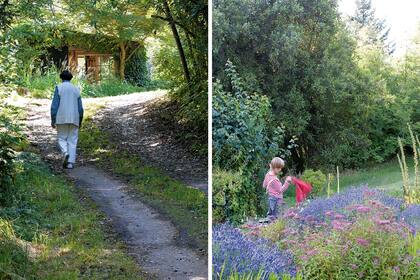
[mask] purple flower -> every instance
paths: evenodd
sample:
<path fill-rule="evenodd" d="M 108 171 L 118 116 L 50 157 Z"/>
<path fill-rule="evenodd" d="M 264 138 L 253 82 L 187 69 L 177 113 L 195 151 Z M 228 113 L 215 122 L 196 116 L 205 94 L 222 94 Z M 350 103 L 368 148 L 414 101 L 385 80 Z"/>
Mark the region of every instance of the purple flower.
<path fill-rule="evenodd" d="M 368 241 L 365 239 L 361 238 L 357 238 L 356 241 L 358 244 L 365 247 L 369 245 L 369 241 Z"/>
<path fill-rule="evenodd" d="M 420 204 L 414 204 L 409 206 L 399 214 L 398 219 L 406 223 L 411 226 L 414 230 L 413 235 L 416 231 L 420 230 Z"/>
<path fill-rule="evenodd" d="M 390 224 L 390 221 L 388 220 L 379 220 L 376 222 L 380 225 L 383 225 Z"/>
<path fill-rule="evenodd" d="M 327 217 L 330 217 L 338 214 L 346 216 L 346 209 L 350 210 L 354 209 L 364 213 L 370 211 L 371 208 L 363 204 L 369 201 L 378 201 L 373 204 L 379 204 L 389 207 L 392 211 L 399 212 L 403 205 L 403 201 L 392 197 L 377 189 L 370 189 L 365 185 L 360 187 L 355 187 L 349 188 L 342 192 L 343 193 L 336 194 L 329 198 L 318 198 L 313 200 L 300 212 L 300 216 L 305 217 L 311 216 L 312 217 L 319 221 L 325 221 Z M 356 207 L 348 207 L 356 204 Z M 305 223 L 305 219 L 301 220 Z"/>
<path fill-rule="evenodd" d="M 370 208 L 366 206 L 361 205 L 359 206 L 358 206 L 354 209 L 358 212 L 361 213 L 365 213 L 370 212 L 371 209 Z"/>
<path fill-rule="evenodd" d="M 213 226 L 213 278 L 218 279 L 226 279 L 231 273 L 236 272 L 239 274 L 258 273 L 261 269 L 263 272 L 261 279 L 267 279 L 272 272 L 279 275 L 284 274 L 296 275 L 296 269 L 292 255 L 288 252 L 279 250 L 278 247 L 267 240 L 258 238 L 250 238 L 244 235 L 237 229 L 228 224 Z M 223 271 L 223 275 L 220 275 Z"/>
<path fill-rule="evenodd" d="M 345 216 L 341 214 L 335 214 L 334 217 L 336 219 L 341 219 L 345 218 Z"/>
<path fill-rule="evenodd" d="M 359 267 L 355 264 L 350 264 L 350 267 L 354 270 L 355 270 Z"/>

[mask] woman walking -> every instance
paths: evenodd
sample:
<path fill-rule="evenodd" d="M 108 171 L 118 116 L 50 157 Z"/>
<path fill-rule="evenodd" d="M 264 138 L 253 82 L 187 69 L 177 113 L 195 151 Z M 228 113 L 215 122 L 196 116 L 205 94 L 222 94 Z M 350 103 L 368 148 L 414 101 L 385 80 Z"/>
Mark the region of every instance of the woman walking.
<path fill-rule="evenodd" d="M 79 88 L 70 83 L 70 82 L 73 77 L 70 71 L 64 70 L 60 75 L 62 83 L 56 86 L 51 106 L 51 126 L 57 129 L 58 144 L 63 156 L 63 168 L 72 169 L 74 166 L 76 159 L 76 150 L 78 138 L 78 131 L 82 121 L 84 112 Z"/>

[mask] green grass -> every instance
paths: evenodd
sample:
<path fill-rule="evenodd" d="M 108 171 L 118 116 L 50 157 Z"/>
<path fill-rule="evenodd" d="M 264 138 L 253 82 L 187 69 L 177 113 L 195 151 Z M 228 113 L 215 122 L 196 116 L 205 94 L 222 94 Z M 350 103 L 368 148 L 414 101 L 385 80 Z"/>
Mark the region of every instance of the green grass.
<path fill-rule="evenodd" d="M 208 241 L 207 232 L 208 217 L 207 210 L 207 197 L 202 191 L 189 187 L 178 181 L 170 178 L 158 169 L 151 167 L 146 164 L 136 155 L 131 154 L 118 148 L 118 143 L 111 142 L 110 137 L 106 132 L 100 130 L 97 126 L 93 124 L 91 118 L 95 113 L 97 109 L 101 107 L 101 103 L 94 106 L 86 108 L 86 118 L 79 135 L 79 145 L 83 154 L 95 162 L 98 166 L 126 179 L 134 192 L 142 200 L 156 209 L 162 214 L 170 219 L 182 234 L 183 240 L 193 246 L 206 250 Z"/>
<path fill-rule="evenodd" d="M 82 97 L 101 97 L 121 95 L 152 90 L 157 88 L 162 85 L 159 81 L 151 81 L 148 86 L 140 87 L 133 85 L 126 81 L 122 81 L 113 77 L 108 77 L 96 84 L 94 83 L 90 83 L 85 79 L 73 78 L 72 83 L 81 87 L 82 91 L 81 93 Z M 29 95 L 34 98 L 51 98 L 53 94 L 55 86 L 60 83 L 59 74 L 55 70 L 42 75 L 38 74 L 35 75 L 23 85 L 28 91 Z"/>
<path fill-rule="evenodd" d="M 340 176 L 340 190 L 343 190 L 348 187 L 353 186 L 358 186 L 364 184 L 368 184 L 369 187 L 373 187 L 383 189 L 392 195 L 402 197 L 403 190 L 402 189 L 403 182 L 402 181 L 402 177 L 399 165 L 396 159 L 388 162 L 379 164 L 362 169 L 354 171 L 349 170 L 344 172 Z M 412 159 L 407 159 L 407 164 L 410 170 L 410 175 L 412 180 L 414 180 L 413 161 Z M 332 184 L 332 189 L 335 190 L 337 189 L 337 183 Z"/>
<path fill-rule="evenodd" d="M 358 186 L 368 184 L 369 187 L 382 189 L 391 195 L 402 198 L 403 194 L 402 184 L 403 184 L 399 165 L 396 159 L 383 163 L 356 170 L 349 170 L 343 171 L 340 175 L 340 191 L 344 190 L 349 187 L 354 186 Z M 285 203 L 289 206 L 295 205 L 295 189 L 292 187 L 286 191 L 284 199 Z M 409 168 L 410 180 L 414 183 L 414 176 L 413 159 L 407 159 L 407 164 Z M 331 185 L 331 194 L 335 193 L 337 190 L 336 174 L 332 174 L 335 180 Z"/>
<path fill-rule="evenodd" d="M 75 187 L 62 177 L 54 175 L 38 158 L 31 154 L 25 153 L 20 157 L 14 195 L 6 206 L 0 208 L 0 279 L 143 279 L 142 274 L 132 258 L 127 255 L 123 244 L 111 238 L 111 234 L 104 224 L 104 218 L 88 199 L 82 199 L 77 195 Z"/>

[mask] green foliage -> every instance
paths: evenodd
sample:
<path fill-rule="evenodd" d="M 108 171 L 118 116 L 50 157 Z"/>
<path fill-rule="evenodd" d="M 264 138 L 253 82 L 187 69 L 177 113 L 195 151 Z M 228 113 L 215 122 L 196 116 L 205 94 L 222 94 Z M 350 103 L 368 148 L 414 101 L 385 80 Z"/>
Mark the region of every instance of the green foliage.
<path fill-rule="evenodd" d="M 159 80 L 170 81 L 171 86 L 179 86 L 183 83 L 182 74 L 183 76 L 182 67 L 179 62 L 179 55 L 173 43 L 167 45 L 161 46 L 157 52 L 154 56 L 154 61 L 156 65 L 154 71 L 153 75 L 153 79 Z"/>
<path fill-rule="evenodd" d="M 303 257 L 308 254 L 308 251 L 302 253 L 301 257 L 305 260 L 300 264 L 301 268 L 304 272 L 304 279 L 390 279 L 394 278 L 399 279 L 416 279 L 416 276 L 419 271 L 416 263 L 418 256 L 413 259 L 408 254 L 408 245 L 405 239 L 396 233 L 376 230 L 372 221 L 362 221 L 351 229 L 346 231 L 341 232 L 336 236 L 331 236 L 326 245 L 324 237 L 312 241 L 310 247 L 314 249 L 309 251 L 310 257 Z M 360 245 L 357 240 L 367 240 L 368 245 Z M 348 247 L 342 245 L 346 242 L 348 243 Z"/>
<path fill-rule="evenodd" d="M 43 73 L 38 72 L 33 74 L 32 78 L 24 83 L 23 86 L 33 98 L 51 98 L 54 92 L 55 85 L 61 82 L 58 71 L 54 68 L 52 68 Z"/>
<path fill-rule="evenodd" d="M 131 59 L 127 61 L 125 75 L 127 81 L 134 85 L 139 87 L 143 87 L 148 85 L 150 81 L 149 71 L 147 67 L 147 59 L 146 50 L 144 47 L 140 47 L 131 58 Z"/>
<path fill-rule="evenodd" d="M 406 134 L 405 123 L 418 121 L 418 92 L 414 93 L 419 84 L 417 64 L 420 51 L 411 52 L 406 59 L 398 63 L 394 60 L 380 47 L 369 47 L 365 45 L 359 45 L 357 31 L 351 30 L 340 16 L 337 7 L 337 1 L 325 0 L 308 3 L 304 0 L 276 1 L 261 1 L 215 0 L 213 38 L 214 75 L 224 87 L 230 84 L 229 78 L 224 68 L 228 59 L 234 63 L 245 84 L 269 97 L 274 117 L 277 122 L 284 125 L 285 137 L 290 138 L 296 135 L 299 148 L 293 152 L 291 164 L 301 171 L 310 166 L 321 166 L 327 168 L 338 166 L 345 168 L 360 167 L 370 161 L 382 162 L 394 156 L 398 148 L 395 141 L 398 136 Z M 376 32 L 384 35 L 386 28 L 378 25 Z M 371 19 L 376 23 L 380 21 Z"/>
<path fill-rule="evenodd" d="M 81 93 L 83 97 L 101 97 L 122 95 L 137 92 L 141 92 L 149 90 L 149 87 L 142 87 L 136 86 L 126 81 L 122 81 L 119 79 L 112 77 L 104 77 L 103 80 L 96 84 L 90 82 L 83 78 L 76 78 L 71 81 L 81 88 Z M 35 73 L 30 80 L 24 83 L 23 88 L 28 92 L 31 97 L 38 98 L 51 98 L 53 94 L 55 86 L 62 81 L 59 78 L 59 71 L 53 67 L 43 73 Z"/>
<path fill-rule="evenodd" d="M 174 23 L 176 31 L 163 30 L 165 46 L 156 54 L 156 59 L 157 63 L 156 72 L 157 77 L 170 81 L 170 85 L 174 88 L 170 93 L 171 98 L 178 108 L 173 120 L 181 124 L 186 128 L 180 134 L 181 138 L 187 143 L 193 142 L 195 146 L 199 146 L 195 150 L 203 151 L 207 149 L 208 113 L 208 99 L 207 54 L 208 10 L 207 1 L 175 1 L 169 0 L 161 1 L 155 0 L 150 2 L 152 2 L 156 10 L 154 17 L 161 19 L 167 24 Z M 182 62 L 182 52 L 185 57 L 185 66 Z M 170 31 L 172 39 L 167 37 Z M 175 44 L 177 39 L 180 44 Z"/>
<path fill-rule="evenodd" d="M 30 260 L 28 254 L 26 250 L 22 244 L 19 244 L 14 230 L 12 224 L 8 221 L 0 217 L 0 279 L 13 279 L 21 275 L 29 274 Z"/>
<path fill-rule="evenodd" d="M 398 138 L 398 142 L 400 149 L 400 154 L 397 154 L 397 156 L 401 172 L 403 185 L 402 183 L 404 199 L 407 204 L 420 203 L 420 183 L 419 172 L 420 150 L 420 144 L 418 135 L 414 135 L 412 130 L 410 124 L 408 124 L 408 128 L 410 133 L 412 144 L 414 167 L 414 180 L 410 181 L 409 171 L 401 138 Z"/>
<path fill-rule="evenodd" d="M 88 201 L 84 201 L 83 206 L 75 193 L 74 186 L 66 181 L 64 177 L 54 175 L 38 157 L 32 154 L 22 153 L 18 159 L 19 171 L 16 177 L 15 191 L 17 199 L 10 205 L 0 208 L 0 279 L 78 279 L 82 278 L 91 279 L 142 279 L 142 274 L 137 265 L 125 252 L 123 244 L 113 240 L 106 233 L 109 229 L 103 228 L 103 217 Z"/>
<path fill-rule="evenodd" d="M 268 98 L 246 90 L 242 80 L 232 63 L 228 62 L 226 66 L 226 74 L 230 80 L 230 89 L 217 82 L 214 84 L 213 97 L 213 141 L 214 163 L 223 168 L 234 169 L 238 169 L 244 166 L 248 169 L 253 168 L 257 165 L 266 168 L 269 161 L 275 154 L 283 158 L 289 155 L 287 150 L 283 148 L 284 142 L 283 129 L 276 123 L 271 114 L 271 107 Z"/>
<path fill-rule="evenodd" d="M 14 190 L 14 184 L 16 176 L 16 168 L 15 163 L 16 151 L 21 149 L 24 141 L 21 128 L 13 119 L 17 117 L 19 113 L 16 108 L 0 104 L 0 109 L 0 205 L 7 205 L 13 200 Z"/>
<path fill-rule="evenodd" d="M 311 195 L 316 196 L 322 195 L 325 191 L 325 189 L 327 182 L 327 176 L 324 174 L 319 170 L 315 171 L 311 169 L 306 169 L 302 175 L 301 178 L 302 180 L 311 184 L 312 188 Z"/>
<path fill-rule="evenodd" d="M 275 242 L 279 241 L 283 232 L 282 232 L 285 228 L 285 221 L 279 219 L 274 222 L 266 226 L 261 228 L 259 236 L 270 240 L 274 242 Z"/>
<path fill-rule="evenodd" d="M 239 222 L 246 217 L 245 214 L 250 215 L 256 214 L 256 205 L 248 202 L 254 197 L 253 201 L 255 204 L 255 193 L 250 192 L 244 185 L 243 175 L 239 172 L 227 171 L 217 169 L 213 171 L 213 203 L 212 201 L 213 213 L 212 218 L 214 223 L 219 223 L 228 220 L 235 222 Z"/>
<path fill-rule="evenodd" d="M 116 78 L 108 78 L 101 81 L 97 84 L 92 84 L 86 81 L 82 80 L 80 82 L 82 89 L 81 93 L 83 97 L 97 97 L 114 96 L 127 94 L 137 92 L 141 92 L 147 90 L 147 88 L 143 88 L 133 85 L 128 82 L 120 80 Z"/>
<path fill-rule="evenodd" d="M 283 130 L 272 117 L 270 102 L 267 97 L 248 91 L 232 63 L 228 62 L 226 68 L 226 74 L 229 80 L 229 85 L 225 86 L 219 83 L 214 83 L 213 98 L 213 159 L 215 166 L 222 169 L 240 173 L 243 178 L 234 184 L 238 186 L 233 190 L 237 193 L 226 196 L 228 211 L 225 216 L 233 221 L 238 222 L 247 216 L 262 213 L 265 206 L 262 202 L 264 198 L 264 193 L 261 182 L 265 172 L 272 157 L 277 156 L 284 158 L 290 155 L 289 149 L 293 146 L 293 141 L 286 143 Z M 227 183 L 222 181 L 220 187 L 215 179 L 214 190 L 223 189 Z"/>

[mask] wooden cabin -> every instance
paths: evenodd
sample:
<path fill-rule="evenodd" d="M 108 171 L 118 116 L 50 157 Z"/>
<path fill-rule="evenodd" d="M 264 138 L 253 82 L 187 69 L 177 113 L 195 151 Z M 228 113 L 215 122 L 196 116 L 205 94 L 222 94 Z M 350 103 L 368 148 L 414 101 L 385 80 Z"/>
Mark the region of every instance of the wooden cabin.
<path fill-rule="evenodd" d="M 84 76 L 91 82 L 97 83 L 101 80 L 102 74 L 109 74 L 101 72 L 107 71 L 111 71 L 112 55 L 108 53 L 99 53 L 94 51 L 88 50 L 72 47 L 68 47 L 67 62 L 68 62 L 67 66 L 71 72 L 75 75 Z"/>

